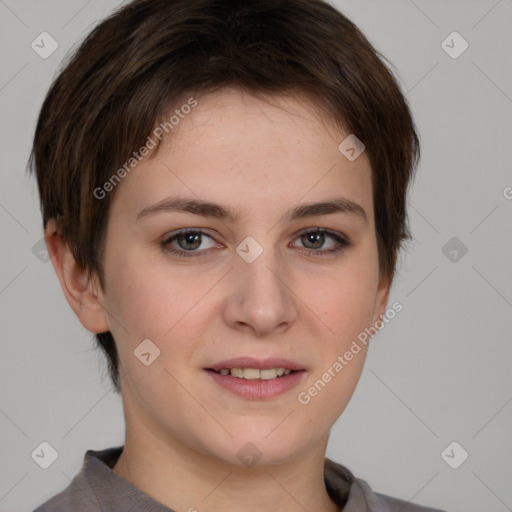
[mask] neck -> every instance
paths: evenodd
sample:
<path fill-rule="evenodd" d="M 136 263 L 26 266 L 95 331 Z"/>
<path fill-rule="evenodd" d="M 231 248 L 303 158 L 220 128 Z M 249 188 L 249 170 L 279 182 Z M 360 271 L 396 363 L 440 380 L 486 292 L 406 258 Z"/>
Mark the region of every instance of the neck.
<path fill-rule="evenodd" d="M 270 509 L 282 512 L 302 512 L 306 510 L 316 510 L 324 512 L 336 512 L 340 509 L 329 497 L 324 483 L 323 470 L 327 439 L 322 439 L 315 448 L 279 465 L 246 467 L 233 465 L 221 460 L 207 456 L 189 448 L 166 439 L 165 443 L 158 437 L 146 430 L 135 432 L 128 428 L 123 452 L 112 470 L 155 500 L 172 509 L 193 512 L 225 512 L 226 505 L 241 512 L 253 512 Z"/>

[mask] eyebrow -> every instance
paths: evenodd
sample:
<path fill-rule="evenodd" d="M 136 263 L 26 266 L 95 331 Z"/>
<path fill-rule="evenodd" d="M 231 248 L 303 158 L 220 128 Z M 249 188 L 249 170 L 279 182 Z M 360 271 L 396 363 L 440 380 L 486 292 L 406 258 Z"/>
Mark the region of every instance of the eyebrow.
<path fill-rule="evenodd" d="M 136 221 L 139 221 L 147 217 L 158 213 L 167 212 L 183 212 L 206 217 L 210 217 L 235 223 L 241 220 L 242 216 L 240 211 L 231 207 L 223 206 L 213 202 L 189 198 L 179 197 L 174 196 L 165 199 L 155 204 L 145 207 L 137 214 Z M 281 217 L 280 221 L 290 221 L 310 217 L 337 213 L 341 213 L 353 215 L 365 223 L 369 222 L 365 211 L 359 204 L 342 197 L 338 197 L 332 199 L 319 202 L 304 203 L 296 206 L 290 209 Z"/>

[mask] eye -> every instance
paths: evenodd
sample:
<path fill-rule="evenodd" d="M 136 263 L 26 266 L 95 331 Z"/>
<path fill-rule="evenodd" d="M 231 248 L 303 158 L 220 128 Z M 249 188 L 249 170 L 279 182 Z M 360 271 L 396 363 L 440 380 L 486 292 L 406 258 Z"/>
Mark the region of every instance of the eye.
<path fill-rule="evenodd" d="M 162 241 L 161 245 L 164 250 L 173 254 L 185 257 L 190 257 L 201 256 L 207 249 L 218 245 L 213 238 L 203 231 L 187 229 L 173 234 Z M 212 241 L 209 247 L 203 247 L 204 237 Z M 202 246 L 201 250 L 197 250 Z"/>
<path fill-rule="evenodd" d="M 351 245 L 348 239 L 343 235 L 319 228 L 302 232 L 298 238 L 305 248 L 308 255 L 318 255 L 335 253 L 340 251 Z M 325 248 L 325 241 L 331 239 L 331 243 Z M 324 249 L 320 250 L 323 246 Z"/>
<path fill-rule="evenodd" d="M 197 257 L 204 256 L 211 248 L 221 246 L 209 234 L 202 230 L 186 229 L 174 233 L 164 239 L 160 244 L 163 250 L 169 253 L 177 255 L 181 257 Z M 337 253 L 350 246 L 351 244 L 347 238 L 343 235 L 319 228 L 315 228 L 302 232 L 296 240 L 300 240 L 303 245 L 304 251 L 307 255 L 323 255 Z M 210 245 L 204 246 L 205 239 L 210 240 Z M 325 248 L 325 243 L 330 240 L 331 242 Z"/>

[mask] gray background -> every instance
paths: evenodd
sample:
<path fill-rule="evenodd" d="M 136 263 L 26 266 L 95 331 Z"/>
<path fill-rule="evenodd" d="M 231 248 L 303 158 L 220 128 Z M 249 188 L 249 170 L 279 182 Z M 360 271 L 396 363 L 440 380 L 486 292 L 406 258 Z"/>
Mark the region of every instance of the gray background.
<path fill-rule="evenodd" d="M 411 226 L 415 239 L 403 257 L 389 303 L 399 300 L 405 309 L 375 338 L 359 385 L 350 404 L 333 429 L 327 455 L 345 465 L 377 491 L 456 512 L 500 511 L 512 510 L 512 345 L 511 341 L 512 275 L 511 198 L 512 129 L 512 5 L 510 0 L 446 1 L 436 0 L 342 1 L 335 4 L 359 25 L 373 43 L 394 64 L 415 116 L 422 142 L 422 158 L 409 202 Z M 28 511 L 68 485 L 81 466 L 85 451 L 124 444 L 124 427 L 121 399 L 112 392 L 102 357 L 93 348 L 92 336 L 83 329 L 66 303 L 50 262 L 40 261 L 31 250 L 43 236 L 35 182 L 27 178 L 25 168 L 38 111 L 63 55 L 98 21 L 110 13 L 118 1 L 30 1 L 0 0 L 1 67 L 0 71 L 1 137 L 0 220 L 2 244 L 0 274 L 1 341 L 0 348 L 0 511 Z M 45 471 L 32 460 L 31 453 L 44 440 L 58 450 L 59 458 Z M 45 30 L 57 40 L 59 48 L 45 60 L 31 49 L 31 42 Z M 455 30 L 469 43 L 469 48 L 455 60 L 442 49 L 441 42 Z M 470 454 L 458 469 L 451 469 L 440 454 L 455 440 Z M 453 236 L 466 246 L 469 252 L 452 262 L 441 250 Z M 460 458 L 460 447 L 449 453 L 453 462 Z"/>

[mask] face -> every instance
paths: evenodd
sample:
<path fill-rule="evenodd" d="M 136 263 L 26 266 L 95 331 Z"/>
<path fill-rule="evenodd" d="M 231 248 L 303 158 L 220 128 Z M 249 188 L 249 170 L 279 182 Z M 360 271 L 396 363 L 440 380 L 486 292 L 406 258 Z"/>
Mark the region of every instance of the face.
<path fill-rule="evenodd" d="M 366 353 L 365 344 L 350 359 L 344 356 L 362 331 L 374 324 L 385 309 L 387 287 L 379 275 L 370 168 L 365 154 L 350 162 L 337 148 L 346 135 L 329 126 L 306 99 L 273 97 L 272 104 L 230 89 L 197 98 L 197 106 L 180 120 L 178 130 L 161 147 L 156 157 L 143 159 L 119 184 L 109 215 L 104 256 L 105 287 L 100 296 L 119 352 L 127 427 L 146 432 L 170 446 L 177 446 L 224 462 L 241 465 L 243 455 L 255 450 L 268 465 L 284 462 L 326 442 L 330 427 L 347 405 L 361 373 Z"/>

